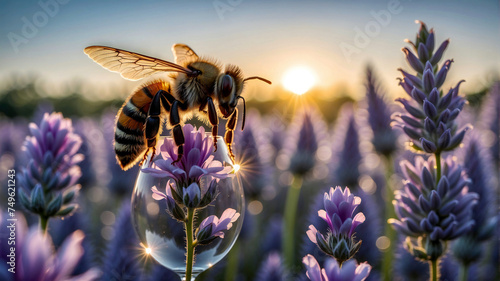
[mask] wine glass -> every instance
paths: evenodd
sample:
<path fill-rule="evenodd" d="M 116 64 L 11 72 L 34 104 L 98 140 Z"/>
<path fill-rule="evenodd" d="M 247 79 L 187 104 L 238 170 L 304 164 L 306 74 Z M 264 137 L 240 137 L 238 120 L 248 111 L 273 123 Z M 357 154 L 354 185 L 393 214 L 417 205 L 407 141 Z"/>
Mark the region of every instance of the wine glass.
<path fill-rule="evenodd" d="M 186 280 L 186 228 L 184 223 L 175 219 L 167 210 L 167 200 L 154 200 L 152 186 L 164 191 L 170 178 L 156 178 L 140 169 L 131 199 L 132 222 L 136 232 L 146 251 L 158 262 L 163 266 L 177 273 L 182 280 Z M 229 252 L 238 237 L 243 223 L 244 211 L 244 195 L 241 183 L 237 173 L 237 169 L 232 169 L 236 176 L 221 179 L 217 185 L 218 197 L 206 207 L 197 210 L 193 227 L 194 232 L 203 220 L 211 215 L 220 217 L 226 209 L 231 208 L 241 215 L 233 224 L 231 228 L 224 232 L 224 238 L 218 238 L 205 245 L 197 245 L 194 250 L 195 257 L 192 269 L 191 281 L 195 279 L 198 275 L 218 262 Z M 225 166 L 232 166 L 232 162 L 228 152 L 228 148 L 221 136 L 216 138 L 217 144 L 217 151 L 213 153 L 214 159 L 220 161 Z M 210 180 L 202 177 L 200 184 L 201 190 L 206 190 Z M 150 156 L 141 167 L 150 167 Z M 158 142 L 158 146 L 164 141 L 162 136 Z"/>

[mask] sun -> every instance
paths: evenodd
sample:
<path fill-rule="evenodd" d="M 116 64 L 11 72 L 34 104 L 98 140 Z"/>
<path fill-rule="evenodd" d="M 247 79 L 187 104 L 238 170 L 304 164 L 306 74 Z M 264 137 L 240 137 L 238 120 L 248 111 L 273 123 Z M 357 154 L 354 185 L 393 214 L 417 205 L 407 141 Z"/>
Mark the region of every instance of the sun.
<path fill-rule="evenodd" d="M 298 95 L 301 95 L 307 92 L 310 88 L 314 86 L 316 82 L 316 76 L 313 70 L 308 67 L 302 66 L 298 66 L 291 68 L 284 73 L 282 80 L 283 86 L 288 90 Z"/>

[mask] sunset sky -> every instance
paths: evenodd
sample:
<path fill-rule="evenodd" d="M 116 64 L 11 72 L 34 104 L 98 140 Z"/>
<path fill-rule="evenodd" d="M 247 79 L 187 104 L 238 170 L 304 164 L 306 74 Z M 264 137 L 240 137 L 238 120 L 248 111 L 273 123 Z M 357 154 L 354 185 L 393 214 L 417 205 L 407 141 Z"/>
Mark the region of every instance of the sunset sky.
<path fill-rule="evenodd" d="M 455 58 L 448 80 L 449 86 L 464 78 L 467 82 L 463 88 L 466 92 L 480 89 L 499 73 L 500 66 L 499 53 L 500 40 L 499 1 L 412 1 L 406 0 L 372 1 L 331 1 L 323 0 L 277 1 L 229 0 L 203 1 L 112 1 L 42 0 L 38 1 L 3 1 L 0 15 L 0 81 L 6 80 L 13 74 L 36 74 L 48 85 L 59 85 L 77 79 L 87 85 L 136 87 L 141 82 L 126 82 L 118 75 L 105 70 L 90 60 L 83 52 L 84 47 L 91 45 L 107 45 L 173 61 L 170 47 L 175 43 L 186 43 L 199 54 L 216 58 L 221 62 L 239 65 L 247 76 L 259 75 L 273 81 L 275 85 L 267 87 L 256 82 L 248 91 L 250 96 L 264 99 L 282 85 L 281 80 L 284 73 L 293 66 L 305 66 L 314 71 L 318 88 L 345 88 L 355 95 L 363 94 L 363 69 L 370 62 L 381 76 L 391 95 L 403 94 L 397 87 L 398 67 L 408 68 L 401 53 L 405 38 L 413 39 L 418 29 L 415 20 L 420 19 L 436 29 L 437 42 L 452 38 L 445 58 Z M 47 3 L 46 9 L 39 3 Z"/>

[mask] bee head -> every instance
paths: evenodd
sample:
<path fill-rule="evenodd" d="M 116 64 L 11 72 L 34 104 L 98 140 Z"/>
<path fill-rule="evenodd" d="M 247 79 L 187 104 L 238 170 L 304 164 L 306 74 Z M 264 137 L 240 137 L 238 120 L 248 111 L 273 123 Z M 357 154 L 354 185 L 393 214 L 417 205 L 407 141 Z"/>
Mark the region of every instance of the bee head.
<path fill-rule="evenodd" d="M 218 101 L 219 109 L 223 117 L 224 118 L 228 118 L 234 111 L 238 103 L 238 97 L 240 96 L 243 89 L 243 78 L 241 72 L 239 68 L 235 66 L 229 65 L 223 73 L 220 73 L 217 79 L 215 87 L 215 96 Z"/>
<path fill-rule="evenodd" d="M 246 80 L 258 79 L 267 83 L 270 84 L 272 83 L 268 80 L 257 76 L 249 77 L 244 79 L 240 69 L 236 66 L 228 65 L 225 72 L 222 73 L 218 76 L 215 87 L 215 94 L 218 101 L 220 111 L 223 117 L 224 118 L 228 118 L 234 111 L 238 103 L 239 98 L 243 100 L 243 104 L 244 106 L 243 111 L 242 130 L 244 129 L 246 112 L 245 99 L 240 95 L 243 89 L 243 85 Z"/>

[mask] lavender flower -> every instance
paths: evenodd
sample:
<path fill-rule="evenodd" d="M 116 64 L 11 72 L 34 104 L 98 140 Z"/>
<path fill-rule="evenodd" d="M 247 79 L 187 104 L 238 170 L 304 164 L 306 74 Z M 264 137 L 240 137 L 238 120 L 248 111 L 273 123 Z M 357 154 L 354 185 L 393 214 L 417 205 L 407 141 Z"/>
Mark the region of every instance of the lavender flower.
<path fill-rule="evenodd" d="M 212 154 L 213 142 L 212 138 L 206 136 L 204 128 L 200 127 L 198 130 L 189 124 L 185 124 L 183 128 L 185 138 L 184 151 L 184 155 L 179 162 L 173 162 L 177 157 L 177 147 L 172 139 L 166 138 L 160 148 L 160 156 L 154 160 L 151 168 L 145 168 L 141 170 L 145 173 L 148 173 L 155 177 L 171 179 L 173 187 L 171 191 L 172 196 L 178 204 L 193 208 L 196 207 L 203 207 L 209 204 L 215 197 L 216 190 L 215 185 L 221 179 L 233 176 L 230 166 L 224 167 L 220 161 L 215 160 Z M 200 181 L 203 176 L 212 178 L 208 188 L 209 192 L 201 190 Z M 166 187 L 169 189 L 170 185 Z"/>
<path fill-rule="evenodd" d="M 132 231 L 133 227 L 131 219 L 130 204 L 127 200 L 121 206 L 114 228 L 115 237 L 108 245 L 104 255 L 103 274 L 101 280 L 136 280 L 140 275 L 140 269 L 137 257 L 138 255 L 136 248 L 139 244 L 137 237 Z"/>
<path fill-rule="evenodd" d="M 393 267 L 394 274 L 395 280 L 403 280 L 422 281 L 426 281 L 430 279 L 428 277 L 429 273 L 429 268 L 427 264 L 418 261 L 412 254 L 407 251 L 401 242 L 405 241 L 399 241 L 398 246 L 396 250 L 396 256 L 394 260 Z"/>
<path fill-rule="evenodd" d="M 113 147 L 114 137 L 114 131 L 113 129 L 116 125 L 115 115 L 117 111 L 113 110 L 113 112 L 107 112 L 102 115 L 100 126 L 102 130 L 103 138 L 105 143 L 103 157 L 105 159 L 101 165 L 104 165 L 97 172 L 104 171 L 104 172 L 100 174 L 100 178 L 104 178 L 108 175 L 110 175 L 110 180 L 106 185 L 113 194 L 123 198 L 126 197 L 130 198 L 130 195 L 134 187 L 135 180 L 139 170 L 139 165 L 135 165 L 135 166 L 126 171 L 123 171 L 117 162 L 116 155 Z"/>
<path fill-rule="evenodd" d="M 142 281 L 163 280 L 167 280 L 171 281 L 176 280 L 180 280 L 179 276 L 176 273 L 157 263 L 155 263 L 154 266 L 149 275 L 143 275 Z"/>
<path fill-rule="evenodd" d="M 265 188 L 270 185 L 272 169 L 268 164 L 266 160 L 263 156 L 267 154 L 265 150 L 264 150 L 267 144 L 261 137 L 261 132 L 262 125 L 257 111 L 250 111 L 247 115 L 246 123 L 244 131 L 238 130 L 235 131 L 235 139 L 238 139 L 234 144 L 234 149 L 236 156 L 236 163 L 240 164 L 241 166 L 239 173 L 246 198 L 257 199 Z"/>
<path fill-rule="evenodd" d="M 61 113 L 44 114 L 44 117 L 39 127 L 32 123 L 30 125 L 31 137 L 27 137 L 24 144 L 24 148 L 30 160 L 26 168 L 24 168 L 19 178 L 20 185 L 25 189 L 19 193 L 21 204 L 28 210 L 39 215 L 42 219 L 42 221 L 54 216 L 65 216 L 72 212 L 75 208 L 77 204 L 72 204 L 79 188 L 76 184 L 81 175 L 81 171 L 77 164 L 83 160 L 83 155 L 77 154 L 82 142 L 80 137 L 74 133 L 70 119 L 64 119 Z M 26 195 L 25 191 L 29 191 L 30 195 Z"/>
<path fill-rule="evenodd" d="M 24 163 L 25 157 L 21 152 L 23 139 L 24 139 L 28 131 L 26 122 L 23 120 L 18 120 L 10 121 L 2 120 L 0 123 L 0 130 L 2 133 L 2 137 L 0 140 L 0 159 L 1 163 L 0 168 L 0 173 L 2 173 L 0 180 L 4 180 L 4 178 L 7 174 L 7 167 L 17 167 L 20 163 Z"/>
<path fill-rule="evenodd" d="M 342 186 L 349 186 L 354 189 L 358 186 L 358 180 L 360 176 L 360 172 L 359 168 L 362 160 L 362 156 L 359 147 L 359 135 L 356 127 L 356 123 L 352 106 L 353 105 L 344 105 L 341 110 L 340 117 L 335 135 L 337 139 L 333 142 L 338 144 L 338 143 L 342 142 L 342 146 L 338 146 L 334 147 L 337 157 L 333 157 L 332 169 L 334 170 L 333 176 L 331 180 L 338 183 Z"/>
<path fill-rule="evenodd" d="M 421 237 L 416 246 L 412 241 L 407 240 L 408 246 L 413 255 L 424 260 L 437 258 L 443 254 L 445 249 L 441 241 L 452 240 L 468 232 L 474 226 L 474 221 L 471 217 L 472 206 L 476 204 L 478 197 L 477 193 L 469 193 L 467 187 L 470 183 L 459 165 L 454 162 L 451 157 L 444 158 L 442 177 L 437 182 L 435 163 L 434 159 L 425 160 L 421 157 L 417 157 L 414 165 L 407 161 L 402 161 L 401 166 L 406 179 L 408 179 L 403 190 L 397 191 L 394 203 L 397 216 L 399 220 L 389 219 L 394 228 L 407 236 L 416 238 Z"/>
<path fill-rule="evenodd" d="M 80 118 L 75 124 L 75 131 L 82 137 L 83 141 L 81 146 L 78 152 L 85 156 L 83 161 L 80 164 L 82 172 L 82 176 L 78 182 L 85 188 L 95 186 L 101 178 L 105 178 L 107 176 L 99 171 L 102 166 L 99 156 L 105 154 L 105 144 L 101 129 L 95 120 L 88 118 Z"/>
<path fill-rule="evenodd" d="M 442 43 L 434 54 L 434 30 L 428 31 L 425 24 L 421 23 L 421 28 L 416 41 L 413 45 L 415 50 L 418 54 L 418 58 L 407 48 L 403 49 L 408 62 L 413 69 L 417 71 L 417 75 L 413 75 L 399 68 L 403 76 L 399 83 L 411 98 L 410 100 L 402 98 L 397 99 L 403 106 L 408 113 L 400 116 L 399 124 L 407 135 L 413 140 L 412 147 L 417 150 L 437 154 L 443 151 L 450 151 L 457 147 L 463 139 L 468 126 L 458 130 L 455 120 L 465 104 L 465 99 L 457 94 L 462 80 L 444 96 L 440 88 L 443 84 L 453 60 L 447 60 L 437 72 L 437 64 L 440 60 L 449 40 Z"/>
<path fill-rule="evenodd" d="M 274 252 L 269 254 L 267 258 L 263 261 L 255 279 L 257 281 L 279 281 L 288 280 L 289 278 L 288 274 L 283 265 L 282 260 L 278 252 Z"/>
<path fill-rule="evenodd" d="M 266 137 L 269 141 L 270 146 L 272 151 L 270 154 L 272 155 L 271 158 L 273 162 L 275 161 L 277 156 L 284 146 L 284 140 L 286 140 L 286 125 L 282 117 L 272 115 L 274 116 L 267 117 L 265 121 L 267 125 L 268 124 L 273 124 L 265 127 L 266 131 L 265 132 Z"/>
<path fill-rule="evenodd" d="M 329 258 L 325 263 L 325 267 L 321 269 L 315 258 L 311 255 L 308 255 L 303 258 L 303 262 L 307 269 L 307 273 L 306 273 L 310 280 L 315 281 L 362 281 L 366 279 L 370 273 L 371 269 L 371 266 L 365 262 L 358 265 L 355 260 L 349 260 L 342 264 L 341 268 L 339 264 L 335 259 Z"/>
<path fill-rule="evenodd" d="M 332 187 L 329 192 L 324 194 L 324 206 L 325 210 L 319 210 L 317 215 L 321 218 L 328 224 L 328 230 L 326 237 L 318 231 L 314 225 L 310 225 L 307 234 L 309 238 L 313 243 L 317 244 L 320 249 L 327 254 L 332 256 L 342 263 L 342 262 L 351 258 L 360 248 L 361 242 L 354 243 L 354 231 L 357 226 L 365 221 L 365 217 L 363 213 L 357 213 L 354 217 L 354 211 L 361 202 L 360 198 L 351 194 L 349 188 L 345 187 L 344 191 L 339 187 L 334 188 Z"/>
<path fill-rule="evenodd" d="M 171 216 L 179 221 L 184 221 L 185 217 L 185 213 L 181 206 L 178 205 L 176 201 L 173 197 L 170 185 L 171 184 L 167 183 L 166 191 L 165 193 L 158 191 L 156 186 L 152 187 L 153 196 L 152 194 L 153 199 L 158 200 L 166 200 L 167 207 L 167 211 Z"/>
<path fill-rule="evenodd" d="M 49 230 L 51 236 L 55 247 L 58 248 L 64 243 L 64 240 L 71 236 L 72 233 L 78 230 L 82 231 L 86 235 L 81 244 L 84 250 L 84 252 L 78 263 L 75 267 L 72 275 L 79 275 L 90 269 L 94 264 L 95 256 L 96 258 L 94 246 L 91 240 L 88 217 L 84 216 L 82 212 L 76 211 L 72 215 L 60 220 L 53 221 Z"/>
<path fill-rule="evenodd" d="M 480 144 L 480 135 L 473 134 L 466 147 L 466 152 L 464 160 L 464 170 L 472 181 L 468 186 L 470 191 L 475 192 L 479 197 L 477 205 L 473 207 L 472 217 L 476 223 L 467 234 L 459 238 L 453 246 L 453 251 L 456 258 L 464 264 L 468 265 L 479 260 L 482 255 L 482 250 L 481 243 L 491 238 L 494 234 L 497 221 L 497 217 L 491 216 L 492 211 L 491 204 L 491 196 L 490 192 L 493 188 L 491 177 L 491 171 L 489 165 L 489 158 Z"/>
<path fill-rule="evenodd" d="M 68 280 L 96 280 L 100 274 L 99 270 L 93 268 L 78 276 L 70 276 L 83 254 L 83 248 L 81 245 L 84 235 L 82 231 L 76 231 L 67 238 L 65 240 L 56 252 L 50 236 L 41 232 L 39 228 L 32 228 L 27 232 L 24 218 L 21 214 L 17 213 L 18 220 L 17 223 L 18 231 L 16 231 L 16 251 L 15 274 L 10 273 L 6 270 L 2 270 L 0 277 L 4 280 L 8 281 L 37 280 L 57 281 Z M 10 252 L 3 252 L 7 249 L 2 248 L 1 257 L 7 256 Z M 6 227 L 2 227 L 1 233 L 3 238 Z M 2 226 L 7 223 L 4 217 L 2 220 Z"/>
<path fill-rule="evenodd" d="M 228 230 L 232 227 L 232 223 L 236 221 L 239 217 L 241 215 L 231 208 L 227 208 L 223 213 L 219 219 L 216 215 L 212 215 L 203 220 L 196 231 L 196 238 L 199 244 L 207 244 L 211 242 L 217 238 L 217 237 L 224 238 L 224 231 Z"/>
<path fill-rule="evenodd" d="M 383 155 L 391 155 L 397 148 L 396 136 L 390 125 L 391 121 L 391 113 L 385 100 L 385 96 L 381 92 L 381 88 L 377 78 L 372 67 L 368 66 L 366 70 L 366 81 L 365 85 L 366 89 L 366 97 L 368 113 L 368 122 L 372 130 L 373 134 L 372 142 L 376 151 Z"/>
<path fill-rule="evenodd" d="M 500 123 L 497 121 L 500 120 L 500 81 L 497 81 L 491 88 L 488 96 L 484 102 L 484 109 L 481 114 L 480 123 L 481 129 L 486 130 L 492 134 L 493 141 L 489 149 L 492 156 L 497 172 L 500 168 Z"/>
<path fill-rule="evenodd" d="M 295 137 L 289 138 L 296 141 L 294 148 L 289 150 L 293 151 L 290 158 L 289 170 L 294 174 L 303 176 L 313 169 L 316 163 L 316 154 L 318 147 L 318 137 L 313 124 L 313 117 L 310 112 L 304 111 L 297 120 L 301 124 Z"/>
<path fill-rule="evenodd" d="M 273 215 L 268 221 L 265 225 L 266 230 L 263 234 L 263 238 L 260 244 L 260 253 L 269 253 L 275 251 L 279 252 L 282 250 L 281 243 L 283 232 L 283 219 L 277 215 Z"/>
<path fill-rule="evenodd" d="M 356 228 L 356 238 L 362 242 L 363 247 L 361 247 L 354 257 L 357 260 L 362 262 L 366 261 L 375 268 L 381 261 L 381 251 L 377 250 L 372 250 L 377 248 L 377 239 L 383 234 L 384 226 L 383 222 L 386 220 L 381 217 L 380 207 L 375 200 L 374 196 L 365 193 L 362 189 L 358 189 L 354 194 L 360 198 L 363 203 L 358 206 L 357 211 L 365 215 L 365 221 Z M 373 270 L 369 279 L 373 279 L 375 277 L 375 273 Z M 392 240 L 391 243 L 395 243 Z"/>

